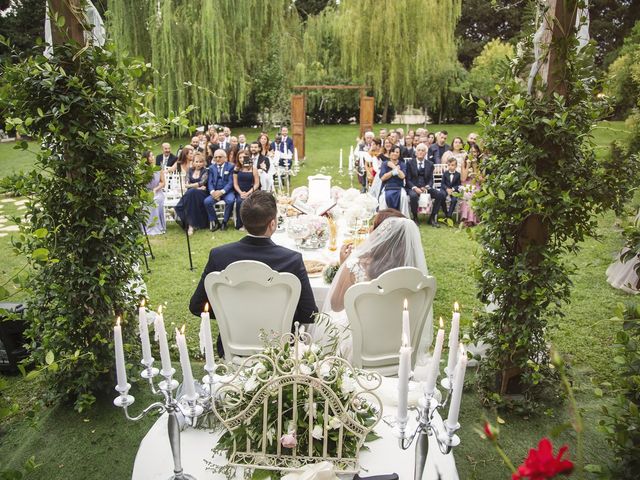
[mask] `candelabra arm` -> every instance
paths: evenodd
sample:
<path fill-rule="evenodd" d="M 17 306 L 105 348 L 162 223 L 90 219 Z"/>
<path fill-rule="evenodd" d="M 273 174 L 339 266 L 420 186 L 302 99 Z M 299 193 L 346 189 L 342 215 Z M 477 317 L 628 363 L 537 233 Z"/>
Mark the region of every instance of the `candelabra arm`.
<path fill-rule="evenodd" d="M 161 402 L 155 402 L 146 408 L 138 415 L 134 417 L 130 417 L 128 410 L 128 406 L 123 406 L 124 412 L 127 419 L 133 421 L 138 421 L 145 417 L 151 412 L 155 410 L 159 413 L 163 413 L 165 409 L 165 405 Z"/>

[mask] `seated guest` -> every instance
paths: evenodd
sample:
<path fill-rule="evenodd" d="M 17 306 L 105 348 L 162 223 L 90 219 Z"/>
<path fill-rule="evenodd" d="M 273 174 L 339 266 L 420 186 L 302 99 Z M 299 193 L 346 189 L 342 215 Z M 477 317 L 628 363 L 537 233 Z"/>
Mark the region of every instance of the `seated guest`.
<path fill-rule="evenodd" d="M 237 151 L 239 148 L 239 142 L 237 137 L 233 136 L 231 136 L 229 140 L 229 149 L 231 149 L 235 147 Z"/>
<path fill-rule="evenodd" d="M 214 161 L 208 170 L 208 187 L 209 195 L 203 202 L 208 215 L 209 225 L 211 231 L 215 231 L 219 229 L 226 230 L 228 221 L 231 216 L 235 199 L 235 193 L 233 189 L 233 171 L 234 167 L 227 161 L 227 154 L 223 149 L 219 149 L 214 152 Z M 221 200 L 225 202 L 224 216 L 221 225 L 216 217 L 215 204 Z"/>
<path fill-rule="evenodd" d="M 238 145 L 232 145 L 229 149 L 227 153 L 227 161 L 232 164 L 234 168 L 237 166 L 238 155 L 240 150 Z"/>
<path fill-rule="evenodd" d="M 145 231 L 149 235 L 157 235 L 166 233 L 166 225 L 164 211 L 164 193 L 163 189 L 165 185 L 165 179 L 164 170 L 161 169 L 153 172 L 153 176 L 151 180 L 147 185 L 147 190 L 152 191 L 154 196 L 153 200 L 154 204 L 150 209 Z M 149 165 L 154 165 L 156 161 L 151 151 L 145 151 L 144 156 Z"/>
<path fill-rule="evenodd" d="M 269 175 L 270 165 L 270 161 L 268 157 L 260 153 L 260 145 L 257 141 L 250 144 L 250 149 L 251 159 L 253 163 L 253 167 L 257 169 L 259 175 L 261 188 L 262 190 L 271 191 L 273 190 L 273 178 Z"/>
<path fill-rule="evenodd" d="M 267 133 L 263 132 L 259 135 L 258 139 L 258 143 L 260 147 L 260 154 L 265 156 L 269 156 L 269 153 L 271 149 L 271 144 L 268 137 Z"/>
<path fill-rule="evenodd" d="M 467 141 L 467 150 L 469 151 L 472 145 L 476 144 L 477 145 L 478 136 L 477 133 L 472 132 L 468 134 Z"/>
<path fill-rule="evenodd" d="M 405 141 L 404 146 L 405 148 L 404 155 L 406 155 L 405 159 L 406 158 L 415 158 L 415 148 L 414 141 L 414 135 L 410 135 L 406 134 L 404 139 Z"/>
<path fill-rule="evenodd" d="M 199 316 L 208 300 L 204 285 L 205 278 L 210 272 L 222 271 L 234 262 L 242 260 L 252 260 L 264 263 L 276 271 L 292 273 L 301 281 L 301 291 L 293 320 L 302 324 L 313 323 L 313 316 L 317 311 L 315 300 L 301 254 L 281 246 L 276 245 L 270 238 L 277 229 L 277 205 L 273 195 L 263 191 L 256 191 L 244 199 L 240 212 L 241 221 L 249 234 L 238 241 L 212 249 L 198 285 L 190 301 L 189 309 L 195 315 Z M 220 337 L 217 339 L 218 352 L 222 358 L 224 354 Z M 215 315 L 215 305 L 213 309 Z"/>
<path fill-rule="evenodd" d="M 162 154 L 156 156 L 155 162 L 156 166 L 161 166 L 162 170 L 163 169 L 170 167 L 177 161 L 177 157 L 171 151 L 171 145 L 166 142 L 162 144 Z"/>
<path fill-rule="evenodd" d="M 371 145 L 370 149 L 366 153 L 364 160 L 365 161 L 364 165 L 366 177 L 367 185 L 368 189 L 370 187 L 381 166 L 379 156 L 382 150 L 380 138 L 374 138 Z"/>
<path fill-rule="evenodd" d="M 375 137 L 373 132 L 371 131 L 367 131 L 364 133 L 364 137 L 363 139 L 358 145 L 358 150 L 361 151 L 368 152 L 372 146 L 373 144 L 374 137 Z"/>
<path fill-rule="evenodd" d="M 236 229 L 240 229 L 244 230 L 240 213 L 243 200 L 247 198 L 250 194 L 259 189 L 259 179 L 258 170 L 253 167 L 253 163 L 247 151 L 244 150 L 239 153 L 237 165 L 234 170 L 233 184 L 236 195 L 235 203 L 236 205 Z"/>
<path fill-rule="evenodd" d="M 209 226 L 207 212 L 204 206 L 204 201 L 208 196 L 208 171 L 205 165 L 204 154 L 198 151 L 194 156 L 192 167 L 188 169 L 184 185 L 186 189 L 178 204 L 174 208 L 176 215 L 176 220 L 183 228 L 187 228 L 187 234 L 192 235 L 195 229 L 205 229 Z"/>
<path fill-rule="evenodd" d="M 461 175 L 457 170 L 457 162 L 455 158 L 450 158 L 448 161 L 448 170 L 442 174 L 441 189 L 445 197 L 445 201 L 442 202 L 442 208 L 445 213 L 447 218 L 451 218 L 455 209 L 457 202 L 457 198 L 453 195 L 461 190 Z M 446 210 L 446 198 L 448 197 L 450 201 L 448 210 Z"/>
<path fill-rule="evenodd" d="M 172 173 L 176 172 L 180 173 L 184 175 L 188 170 L 191 166 L 192 158 L 193 160 L 195 150 L 189 145 L 187 145 L 180 150 L 177 161 L 170 167 L 167 168 L 167 171 Z"/>
<path fill-rule="evenodd" d="M 448 133 L 444 130 L 440 131 L 436 137 L 436 143 L 428 147 L 428 160 L 435 164 L 439 163 L 443 163 L 442 158 L 446 151 L 450 150 L 450 146 L 446 143 Z"/>
<path fill-rule="evenodd" d="M 201 144 L 199 135 L 195 135 L 197 136 L 193 136 L 191 140 L 191 146 L 194 150 L 195 151 L 203 151 L 204 146 L 203 145 L 201 150 Z"/>
<path fill-rule="evenodd" d="M 464 195 L 461 201 L 460 210 L 460 220 L 465 226 L 470 227 L 478 224 L 478 220 L 470 205 L 473 195 L 480 190 L 481 178 L 479 167 L 479 163 L 482 153 L 477 143 L 471 143 L 468 157 L 463 165 L 461 176 L 461 180 L 464 187 Z"/>
<path fill-rule="evenodd" d="M 406 184 L 411 212 L 414 221 L 418 222 L 418 207 L 419 199 L 422 194 L 429 194 L 433 202 L 429 222 L 434 227 L 439 227 L 437 220 L 437 215 L 446 196 L 441 190 L 437 190 L 433 186 L 434 179 L 433 178 L 434 164 L 427 159 L 427 146 L 421 143 L 416 148 L 416 157 L 408 162 L 407 169 L 407 179 Z"/>
<path fill-rule="evenodd" d="M 247 142 L 246 141 L 246 137 L 244 134 L 240 134 L 239 136 L 238 134 L 238 146 L 239 150 L 245 150 L 249 148 L 249 146 Z"/>
<path fill-rule="evenodd" d="M 464 149 L 464 145 L 463 141 L 461 137 L 454 137 L 451 147 L 451 150 L 445 152 L 441 159 L 441 163 L 448 164 L 448 160 L 453 157 L 457 162 L 457 171 L 461 173 L 462 167 L 467 157 L 467 153 Z"/>
<path fill-rule="evenodd" d="M 391 148 L 389 161 L 383 163 L 379 173 L 382 184 L 381 196 L 383 196 L 385 203 L 381 203 L 381 208 L 393 208 L 402 211 L 401 204 L 402 193 L 404 192 L 406 173 L 406 165 L 400 161 L 401 146 L 396 145 Z"/>
<path fill-rule="evenodd" d="M 216 150 L 217 149 L 221 149 L 227 151 L 229 147 L 230 146 L 229 141 L 224 132 L 224 131 L 218 133 L 218 142 Z"/>
<path fill-rule="evenodd" d="M 435 143 L 435 134 L 433 133 L 427 133 L 426 138 L 426 143 L 428 148 Z"/>

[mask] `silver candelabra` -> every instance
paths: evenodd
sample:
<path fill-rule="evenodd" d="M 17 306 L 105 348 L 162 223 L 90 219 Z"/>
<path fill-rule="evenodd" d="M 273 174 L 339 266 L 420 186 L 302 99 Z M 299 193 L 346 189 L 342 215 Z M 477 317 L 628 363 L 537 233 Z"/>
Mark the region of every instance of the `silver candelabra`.
<path fill-rule="evenodd" d="M 135 402 L 135 398 L 128 394 L 131 384 L 127 383 L 124 389 L 116 388 L 120 395 L 114 399 L 114 405 L 123 409 L 127 420 L 138 421 L 145 417 L 151 412 L 168 413 L 168 436 L 174 463 L 174 471 L 169 480 L 196 480 L 194 476 L 184 473 L 181 461 L 180 424 L 181 420 L 192 426 L 196 425 L 197 420 L 203 413 L 211 411 L 211 406 L 216 389 L 215 384 L 219 378 L 215 373 L 218 367 L 227 368 L 222 365 L 214 365 L 212 369 L 205 367 L 208 374 L 203 379 L 201 385 L 196 382 L 196 390 L 198 397 L 194 399 L 188 399 L 183 395 L 179 396 L 175 392 L 180 384 L 173 378 L 176 369 L 172 368 L 167 372 L 153 367 L 153 357 L 149 363 L 142 362 L 145 368 L 141 371 L 141 377 L 148 381 L 151 392 L 155 395 L 162 396 L 163 400 L 152 403 L 148 406 L 137 416 L 131 416 L 127 409 Z M 156 385 L 153 379 L 160 375 L 164 378 Z"/>
<path fill-rule="evenodd" d="M 442 427 L 438 427 L 434 421 L 435 412 L 446 408 L 453 389 L 453 375 L 448 375 L 442 379 L 441 384 L 446 393 L 446 397 L 442 401 L 442 396 L 436 388 L 432 394 L 425 392 L 418 404 L 417 413 L 417 424 L 413 432 L 407 432 L 407 420 L 402 421 L 395 419 L 385 419 L 386 423 L 393 427 L 397 427 L 398 441 L 401 449 L 406 450 L 410 447 L 414 440 L 416 440 L 414 475 L 414 480 L 421 480 L 423 476 L 429 449 L 429 437 L 433 435 L 442 454 L 446 455 L 450 453 L 452 449 L 460 444 L 460 438 L 455 433 L 460 427 L 459 422 L 452 426 L 448 425 L 445 419 Z"/>

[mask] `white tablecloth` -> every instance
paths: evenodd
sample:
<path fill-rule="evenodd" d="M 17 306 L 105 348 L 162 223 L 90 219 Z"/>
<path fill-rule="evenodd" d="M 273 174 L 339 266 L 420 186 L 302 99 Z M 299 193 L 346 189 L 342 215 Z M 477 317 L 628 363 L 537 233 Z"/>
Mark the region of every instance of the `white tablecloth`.
<path fill-rule="evenodd" d="M 376 433 L 382 437 L 366 445 L 371 449 L 360 453 L 361 475 L 366 476 L 397 473 L 400 480 L 409 480 L 413 478 L 415 451 L 414 444 L 407 450 L 401 450 L 391 427 L 382 420 L 375 428 Z M 166 480 L 173 471 L 173 462 L 167 434 L 167 414 L 159 418 L 144 438 L 137 453 L 131 480 Z M 224 480 L 225 476 L 206 470 L 206 461 L 212 461 L 211 449 L 215 446 L 219 436 L 208 430 L 197 430 L 189 428 L 181 433 L 182 464 L 184 472 L 194 476 L 199 480 Z M 429 438 L 429 452 L 423 480 L 457 480 L 458 476 L 453 455 L 442 455 L 432 434 Z M 378 394 L 383 401 L 383 416 L 395 416 L 396 410 L 394 399 L 397 388 L 397 379 L 385 378 Z M 415 413 L 410 413 L 409 432 L 415 425 Z M 436 412 L 435 419 L 438 428 L 442 429 L 442 420 Z M 216 457 L 215 462 L 224 466 L 225 457 Z M 414 384 L 415 388 L 413 399 L 414 403 L 418 396 L 418 385 Z M 138 411 L 134 405 L 132 412 Z M 237 478 L 243 478 L 239 472 Z M 343 478 L 352 479 L 351 475 Z"/>
<path fill-rule="evenodd" d="M 338 247 L 336 251 L 331 251 L 327 248 L 315 250 L 310 250 L 300 249 L 296 247 L 295 241 L 288 236 L 285 231 L 278 231 L 270 238 L 278 245 L 286 247 L 292 250 L 300 252 L 305 260 L 316 260 L 327 264 L 339 262 L 339 253 L 342 242 L 342 235 L 338 239 Z M 328 293 L 330 285 L 324 282 L 322 275 L 310 276 L 310 282 L 318 310 L 321 311 L 326 297 Z"/>

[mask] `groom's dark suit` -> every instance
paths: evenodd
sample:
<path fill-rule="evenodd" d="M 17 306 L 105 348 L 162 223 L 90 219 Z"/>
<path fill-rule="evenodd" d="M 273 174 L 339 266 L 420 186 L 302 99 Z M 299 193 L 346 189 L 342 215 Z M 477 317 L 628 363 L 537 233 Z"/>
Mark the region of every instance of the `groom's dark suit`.
<path fill-rule="evenodd" d="M 232 263 L 241 260 L 254 260 L 264 263 L 278 272 L 286 272 L 294 274 L 301 281 L 301 293 L 293 320 L 302 323 L 313 323 L 312 315 L 317 312 L 317 308 L 306 270 L 300 253 L 275 244 L 270 238 L 247 236 L 239 241 L 214 248 L 210 251 L 209 259 L 205 267 L 199 283 L 190 301 L 190 311 L 195 315 L 200 315 L 208 301 L 204 286 L 204 279 L 210 272 L 223 270 Z M 218 338 L 218 349 L 220 354 L 221 342 Z"/>

